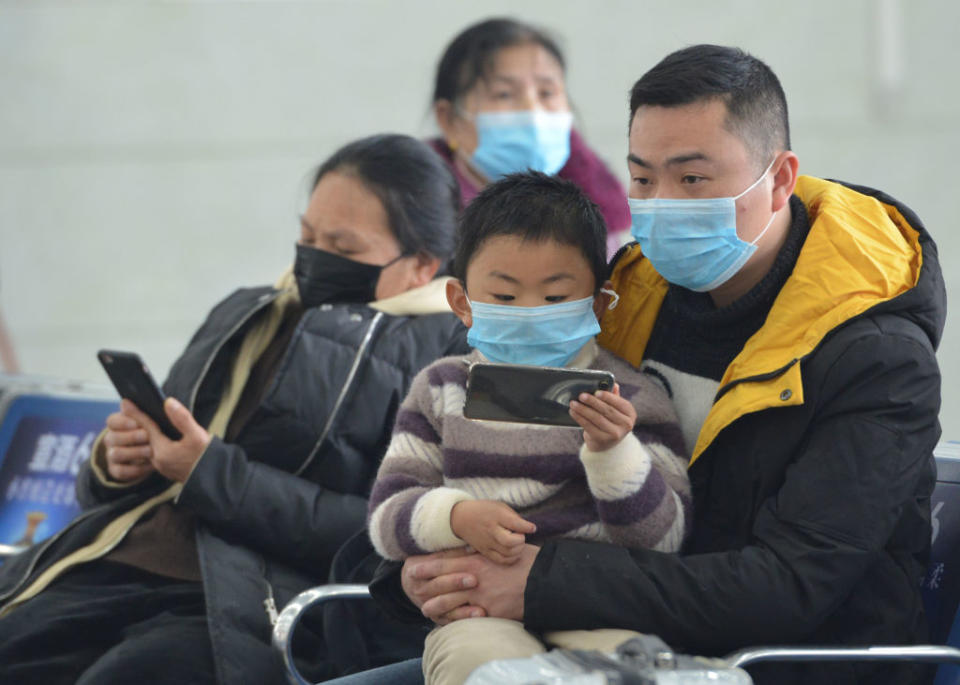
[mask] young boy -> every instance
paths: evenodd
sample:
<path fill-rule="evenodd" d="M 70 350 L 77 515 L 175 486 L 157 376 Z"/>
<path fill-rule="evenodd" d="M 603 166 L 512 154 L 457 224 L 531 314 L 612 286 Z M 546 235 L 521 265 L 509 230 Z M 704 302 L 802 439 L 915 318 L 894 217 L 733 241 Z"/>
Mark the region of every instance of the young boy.
<path fill-rule="evenodd" d="M 450 306 L 468 328 L 472 354 L 438 360 L 418 374 L 398 413 L 394 434 L 371 493 L 368 525 L 372 542 L 381 556 L 394 559 L 468 545 L 491 560 L 508 565 L 516 561 L 524 545 L 555 537 L 572 537 L 664 551 L 679 551 L 689 516 L 690 497 L 683 440 L 671 402 L 657 382 L 596 345 L 597 319 L 612 293 L 604 291 L 606 231 L 602 215 L 572 182 L 534 172 L 511 175 L 487 187 L 464 212 L 447 295 Z M 570 414 L 582 429 L 474 421 L 463 417 L 468 363 L 484 361 L 599 369 L 613 372 L 617 382 L 612 392 L 583 393 L 570 404 Z M 494 618 L 468 618 L 435 629 L 427 639 L 423 665 L 427 685 L 461 683 L 475 667 L 489 660 L 528 656 L 546 649 L 517 622 Z M 569 646 L 571 635 L 547 634 L 547 643 Z M 598 645 L 579 631 L 573 642 L 584 648 Z"/>

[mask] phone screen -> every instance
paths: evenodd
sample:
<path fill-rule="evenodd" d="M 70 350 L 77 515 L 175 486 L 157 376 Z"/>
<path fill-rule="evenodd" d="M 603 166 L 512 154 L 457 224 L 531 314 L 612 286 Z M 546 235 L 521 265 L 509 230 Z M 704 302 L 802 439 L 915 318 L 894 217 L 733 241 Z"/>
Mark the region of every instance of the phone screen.
<path fill-rule="evenodd" d="M 576 427 L 578 425 L 569 414 L 569 402 L 583 392 L 592 394 L 598 390 L 611 390 L 615 380 L 611 373 L 603 371 L 501 364 L 474 363 L 469 370 L 464 411 L 465 418 Z"/>
<path fill-rule="evenodd" d="M 100 350 L 97 355 L 107 374 L 120 396 L 131 401 L 154 421 L 165 435 L 173 440 L 180 440 L 181 434 L 170 422 L 163 408 L 164 396 L 146 366 L 136 353 L 108 350 Z"/>

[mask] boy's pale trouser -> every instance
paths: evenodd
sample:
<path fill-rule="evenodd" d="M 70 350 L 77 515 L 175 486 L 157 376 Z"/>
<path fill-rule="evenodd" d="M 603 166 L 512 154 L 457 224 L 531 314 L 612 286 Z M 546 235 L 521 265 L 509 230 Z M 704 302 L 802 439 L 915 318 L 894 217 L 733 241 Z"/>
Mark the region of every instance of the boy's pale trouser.
<path fill-rule="evenodd" d="M 527 631 L 520 622 L 506 619 L 484 617 L 460 620 L 434 629 L 426 638 L 423 660 L 423 669 L 426 685 L 461 685 L 470 673 L 481 664 L 495 660 L 529 657 L 544 652 L 553 647 L 569 649 L 599 650 L 612 652 L 620 644 L 641 634 L 629 630 L 607 629 L 547 632 L 542 642 Z"/>

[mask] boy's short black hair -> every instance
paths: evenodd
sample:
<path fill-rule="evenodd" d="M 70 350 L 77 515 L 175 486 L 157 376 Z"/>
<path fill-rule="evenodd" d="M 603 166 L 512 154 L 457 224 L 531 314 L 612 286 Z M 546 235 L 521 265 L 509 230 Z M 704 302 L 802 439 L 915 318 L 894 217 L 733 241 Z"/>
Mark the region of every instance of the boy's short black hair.
<path fill-rule="evenodd" d="M 470 261 L 486 240 L 496 236 L 515 236 L 534 242 L 553 240 L 559 243 L 578 247 L 595 275 L 595 290 L 599 290 L 607 279 L 606 244 L 607 231 L 605 221 L 599 209 L 578 186 L 567 180 L 539 172 L 530 171 L 508 175 L 483 189 L 464 211 L 460 221 L 451 273 L 464 283 Z"/>

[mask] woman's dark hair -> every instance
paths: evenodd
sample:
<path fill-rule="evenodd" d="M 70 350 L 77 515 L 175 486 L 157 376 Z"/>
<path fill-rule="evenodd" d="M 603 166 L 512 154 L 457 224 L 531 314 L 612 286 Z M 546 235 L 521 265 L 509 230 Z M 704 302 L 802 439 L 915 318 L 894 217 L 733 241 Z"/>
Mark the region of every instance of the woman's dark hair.
<path fill-rule="evenodd" d="M 313 183 L 313 189 L 327 173 L 336 171 L 356 178 L 381 201 L 387 214 L 390 227 L 406 255 L 425 253 L 446 261 L 453 254 L 457 218 L 460 208 L 460 192 L 458 184 L 448 165 L 426 144 L 409 136 L 396 134 L 380 134 L 354 141 L 339 149 L 318 168 Z"/>
<path fill-rule="evenodd" d="M 595 276 L 595 290 L 600 290 L 607 277 L 606 244 L 607 229 L 602 213 L 577 185 L 570 181 L 538 172 L 532 171 L 508 175 L 484 188 L 463 212 L 457 235 L 457 244 L 452 266 L 452 275 L 464 282 L 469 263 L 485 241 L 496 236 L 516 236 L 525 241 L 538 242 L 550 240 L 579 248 Z"/>
<path fill-rule="evenodd" d="M 540 45 L 557 60 L 561 68 L 565 71 L 565 63 L 562 53 L 554 40 L 544 32 L 532 26 L 508 18 L 494 18 L 472 25 L 457 35 L 447 47 L 437 67 L 433 98 L 433 102 L 443 99 L 453 102 L 472 89 L 478 80 L 486 77 L 492 67 L 497 54 L 502 48 L 531 43 Z"/>

